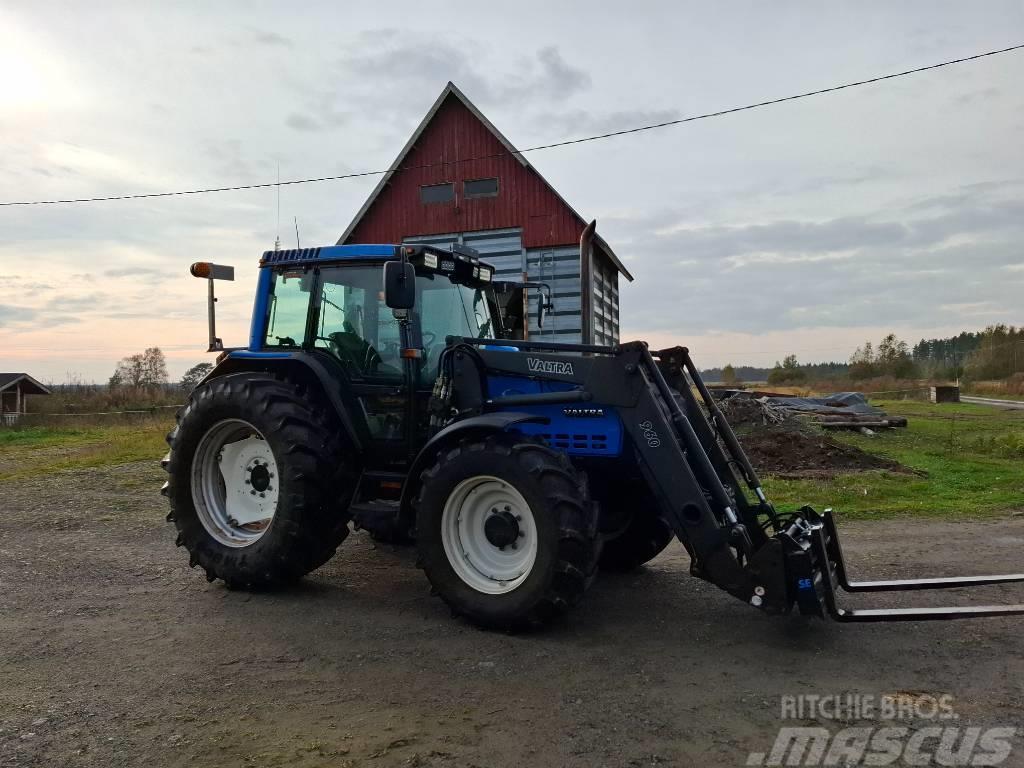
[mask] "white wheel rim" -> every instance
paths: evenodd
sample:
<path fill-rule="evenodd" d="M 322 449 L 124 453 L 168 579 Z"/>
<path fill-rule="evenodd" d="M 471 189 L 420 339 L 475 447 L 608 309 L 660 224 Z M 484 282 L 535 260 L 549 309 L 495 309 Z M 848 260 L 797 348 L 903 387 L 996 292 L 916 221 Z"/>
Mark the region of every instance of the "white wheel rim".
<path fill-rule="evenodd" d="M 510 484 L 492 476 L 476 476 L 460 482 L 448 497 L 442 515 L 442 542 L 448 561 L 461 580 L 476 591 L 487 594 L 505 594 L 515 589 L 527 579 L 535 564 L 537 552 L 537 529 L 532 511 L 521 494 Z M 514 543 L 500 548 L 489 540 L 485 531 L 486 520 L 496 514 L 509 515 L 515 519 L 517 534 Z"/>
<path fill-rule="evenodd" d="M 215 423 L 201 438 L 193 459 L 192 470 L 192 496 L 199 520 L 210 535 L 220 543 L 232 547 L 246 547 L 260 539 L 269 528 L 277 508 L 280 476 L 273 452 L 261 433 L 248 422 L 236 418 Z"/>

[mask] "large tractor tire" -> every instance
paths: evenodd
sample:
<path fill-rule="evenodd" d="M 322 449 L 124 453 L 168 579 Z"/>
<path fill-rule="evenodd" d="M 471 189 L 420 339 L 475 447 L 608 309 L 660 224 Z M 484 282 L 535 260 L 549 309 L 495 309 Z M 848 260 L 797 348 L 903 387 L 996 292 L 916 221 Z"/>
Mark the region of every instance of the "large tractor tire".
<path fill-rule="evenodd" d="M 656 513 L 657 503 L 653 495 L 641 480 L 620 484 L 609 490 L 603 504 L 619 523 L 620 527 L 612 533 L 606 532 L 599 565 L 602 570 L 622 572 L 632 571 L 647 563 L 663 551 L 675 537 L 669 525 Z"/>
<path fill-rule="evenodd" d="M 555 620 L 579 602 L 595 574 L 600 547 L 595 510 L 589 500 L 585 477 L 577 472 L 565 456 L 524 435 L 504 434 L 466 441 L 438 456 L 436 464 L 421 475 L 422 484 L 417 501 L 416 532 L 419 561 L 434 589 L 454 612 L 483 627 L 510 630 L 536 628 Z"/>
<path fill-rule="evenodd" d="M 348 507 L 355 484 L 350 461 L 326 409 L 320 407 L 312 393 L 297 386 L 261 375 L 242 373 L 215 379 L 198 386 L 178 414 L 177 425 L 166 438 L 171 448 L 163 463 L 170 477 L 163 490 L 172 507 L 167 519 L 174 522 L 178 533 L 177 544 L 188 549 L 191 566 L 204 568 L 208 581 L 221 577 L 229 587 L 258 590 L 290 584 L 326 562 L 348 534 Z"/>

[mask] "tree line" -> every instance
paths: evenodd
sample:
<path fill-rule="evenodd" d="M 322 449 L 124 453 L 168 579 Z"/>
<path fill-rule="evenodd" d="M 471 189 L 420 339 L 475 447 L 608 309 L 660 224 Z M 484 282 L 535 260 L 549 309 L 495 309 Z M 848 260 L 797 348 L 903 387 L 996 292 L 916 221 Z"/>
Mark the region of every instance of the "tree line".
<path fill-rule="evenodd" d="M 1024 327 L 998 324 L 976 332 L 965 332 L 950 338 L 922 339 L 912 347 L 905 341 L 890 333 L 876 343 L 869 340 L 855 350 L 847 362 L 800 363 L 795 355 L 788 355 L 771 368 L 727 365 L 702 371 L 706 379 L 732 386 L 748 381 L 766 381 L 770 384 L 794 384 L 832 379 L 846 379 L 857 381 L 879 378 L 947 380 L 962 379 L 969 381 L 1000 380 L 1024 373 Z"/>

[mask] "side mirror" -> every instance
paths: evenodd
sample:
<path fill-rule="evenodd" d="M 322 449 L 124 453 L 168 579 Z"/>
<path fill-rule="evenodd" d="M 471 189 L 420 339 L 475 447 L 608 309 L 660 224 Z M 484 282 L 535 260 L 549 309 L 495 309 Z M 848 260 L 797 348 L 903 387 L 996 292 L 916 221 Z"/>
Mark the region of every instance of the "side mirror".
<path fill-rule="evenodd" d="M 549 287 L 545 296 L 544 286 L 538 290 L 537 320 L 538 328 L 543 328 L 546 313 L 553 310 L 553 304 Z"/>
<path fill-rule="evenodd" d="M 383 273 L 385 304 L 392 309 L 411 309 L 415 303 L 415 268 L 408 261 L 390 261 L 385 263 Z"/>

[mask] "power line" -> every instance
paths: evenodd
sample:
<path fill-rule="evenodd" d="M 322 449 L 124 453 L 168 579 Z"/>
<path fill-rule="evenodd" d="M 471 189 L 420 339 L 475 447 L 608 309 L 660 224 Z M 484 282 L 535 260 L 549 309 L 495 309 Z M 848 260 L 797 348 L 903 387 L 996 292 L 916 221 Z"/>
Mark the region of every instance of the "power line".
<path fill-rule="evenodd" d="M 712 112 L 573 139 L 559 141 L 518 150 L 489 154 L 449 161 L 406 166 L 395 166 L 385 169 L 273 182 L 162 192 L 48 200 L 0 202 L 0 207 L 68 204 L 170 197 L 277 187 L 384 175 L 395 171 L 428 168 L 495 158 L 569 146 L 673 126 L 760 108 L 871 84 L 1024 49 L 1024 43 L 1004 48 L 893 73 Z"/>

